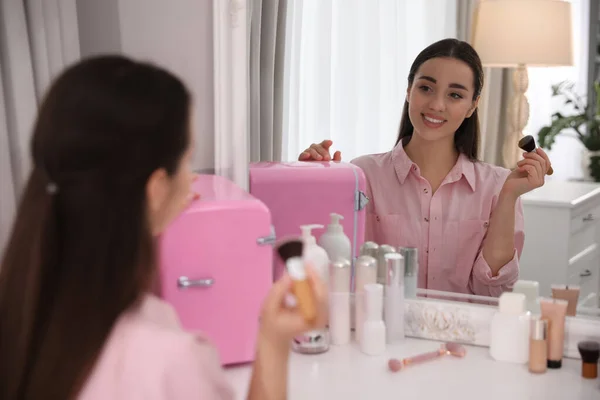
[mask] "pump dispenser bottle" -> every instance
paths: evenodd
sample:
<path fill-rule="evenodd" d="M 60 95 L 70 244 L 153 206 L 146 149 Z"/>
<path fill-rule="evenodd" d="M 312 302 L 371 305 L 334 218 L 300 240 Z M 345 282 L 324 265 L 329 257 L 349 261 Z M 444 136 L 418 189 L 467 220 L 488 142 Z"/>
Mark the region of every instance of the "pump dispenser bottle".
<path fill-rule="evenodd" d="M 320 228 L 321 229 L 325 226 L 317 224 L 310 225 L 304 225 L 300 226 L 302 233 L 302 238 L 304 246 L 303 251 L 303 260 L 311 265 L 319 274 L 324 283 L 328 283 L 329 273 L 329 257 L 326 251 L 321 247 L 317 243 L 315 236 L 312 235 L 312 229 Z"/>
<path fill-rule="evenodd" d="M 333 262 L 340 260 L 346 260 L 352 262 L 351 243 L 349 238 L 345 234 L 342 226 L 339 221 L 343 219 L 342 215 L 335 213 L 330 213 L 331 221 L 326 230 L 319 239 L 318 244 L 327 252 L 329 259 Z"/>

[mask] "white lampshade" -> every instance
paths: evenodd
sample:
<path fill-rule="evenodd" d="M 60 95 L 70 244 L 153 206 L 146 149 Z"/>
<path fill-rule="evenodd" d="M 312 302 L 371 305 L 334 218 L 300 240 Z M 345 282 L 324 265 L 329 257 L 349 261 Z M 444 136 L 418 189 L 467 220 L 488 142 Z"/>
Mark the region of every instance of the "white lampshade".
<path fill-rule="evenodd" d="M 573 65 L 572 27 L 571 16 L 571 3 L 561 0 L 481 0 L 475 15 L 473 46 L 479 54 L 483 64 L 490 67 L 513 67 L 518 65 L 537 66 L 560 66 Z"/>

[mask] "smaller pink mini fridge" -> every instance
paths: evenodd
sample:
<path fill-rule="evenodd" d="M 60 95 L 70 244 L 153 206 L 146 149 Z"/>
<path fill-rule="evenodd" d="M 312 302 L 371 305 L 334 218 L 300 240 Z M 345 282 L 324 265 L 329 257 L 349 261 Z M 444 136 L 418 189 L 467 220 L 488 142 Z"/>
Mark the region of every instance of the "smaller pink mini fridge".
<path fill-rule="evenodd" d="M 160 241 L 160 272 L 159 295 L 175 308 L 184 328 L 190 331 L 201 331 L 211 339 L 218 349 L 222 363 L 226 365 L 253 361 L 258 327 L 259 316 L 263 301 L 273 283 L 272 267 L 274 238 L 270 212 L 264 204 L 224 177 L 212 175 L 199 175 L 193 184 L 193 190 L 200 195 L 164 232 Z"/>
<path fill-rule="evenodd" d="M 360 248 L 364 241 L 367 198 L 366 193 L 366 179 L 362 170 L 353 164 L 342 162 L 295 162 L 267 162 L 251 163 L 249 170 L 249 190 L 252 195 L 260 200 L 269 208 L 278 241 L 293 236 L 298 238 L 301 234 L 300 225 L 311 224 L 319 224 L 325 227 L 330 223 L 330 213 L 340 213 L 344 218 L 341 222 L 345 233 L 351 241 L 353 262 L 359 255 Z M 282 271 L 283 265 L 276 258 L 274 277 L 276 280 Z M 325 230 L 314 229 L 312 234 L 318 239 Z"/>

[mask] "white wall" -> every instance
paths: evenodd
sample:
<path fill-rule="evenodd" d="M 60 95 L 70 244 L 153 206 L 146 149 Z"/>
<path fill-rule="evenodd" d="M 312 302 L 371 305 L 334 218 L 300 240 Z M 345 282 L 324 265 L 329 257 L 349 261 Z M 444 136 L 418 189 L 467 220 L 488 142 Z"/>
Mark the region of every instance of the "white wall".
<path fill-rule="evenodd" d="M 86 56 L 109 52 L 119 52 L 140 59 L 154 62 L 171 70 L 182 78 L 194 96 L 194 128 L 196 144 L 195 169 L 212 169 L 214 165 L 214 113 L 213 74 L 213 19 L 212 0 L 77 0 L 81 49 L 82 56 Z"/>

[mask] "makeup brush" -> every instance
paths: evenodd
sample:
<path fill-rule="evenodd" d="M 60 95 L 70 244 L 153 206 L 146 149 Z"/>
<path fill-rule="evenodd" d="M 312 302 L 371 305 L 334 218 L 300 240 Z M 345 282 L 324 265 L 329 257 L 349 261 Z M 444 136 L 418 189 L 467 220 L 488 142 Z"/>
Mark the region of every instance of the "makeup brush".
<path fill-rule="evenodd" d="M 448 355 L 461 358 L 466 355 L 466 348 L 458 343 L 450 342 L 441 345 L 440 349 L 438 350 L 399 360 L 397 359 L 390 359 L 388 363 L 389 369 L 393 372 L 397 372 L 410 365 L 416 364 L 435 359 Z"/>
<path fill-rule="evenodd" d="M 294 308 L 297 306 L 307 322 L 313 323 L 317 315 L 317 311 L 314 293 L 306 274 L 304 263 L 302 256 L 304 244 L 302 240 L 293 238 L 276 245 L 276 252 L 286 265 L 287 270 L 289 275 L 292 280 L 292 287 L 291 289 L 293 296 L 287 295 L 284 301 L 287 307 Z"/>
<path fill-rule="evenodd" d="M 536 145 L 535 140 L 531 135 L 527 135 L 520 139 L 518 143 L 518 147 L 527 152 L 531 152 L 535 150 L 536 149 Z M 554 171 L 553 170 L 552 166 L 550 166 L 547 175 L 552 175 Z"/>
<path fill-rule="evenodd" d="M 304 244 L 301 239 L 292 238 L 282 242 L 276 246 L 275 250 L 278 255 L 285 264 L 289 258 L 294 257 L 302 257 L 303 250 Z"/>
<path fill-rule="evenodd" d="M 597 378 L 598 374 L 598 361 L 600 357 L 600 345 L 598 342 L 590 341 L 586 341 L 578 343 L 578 349 L 582 359 L 582 378 L 593 379 Z"/>

